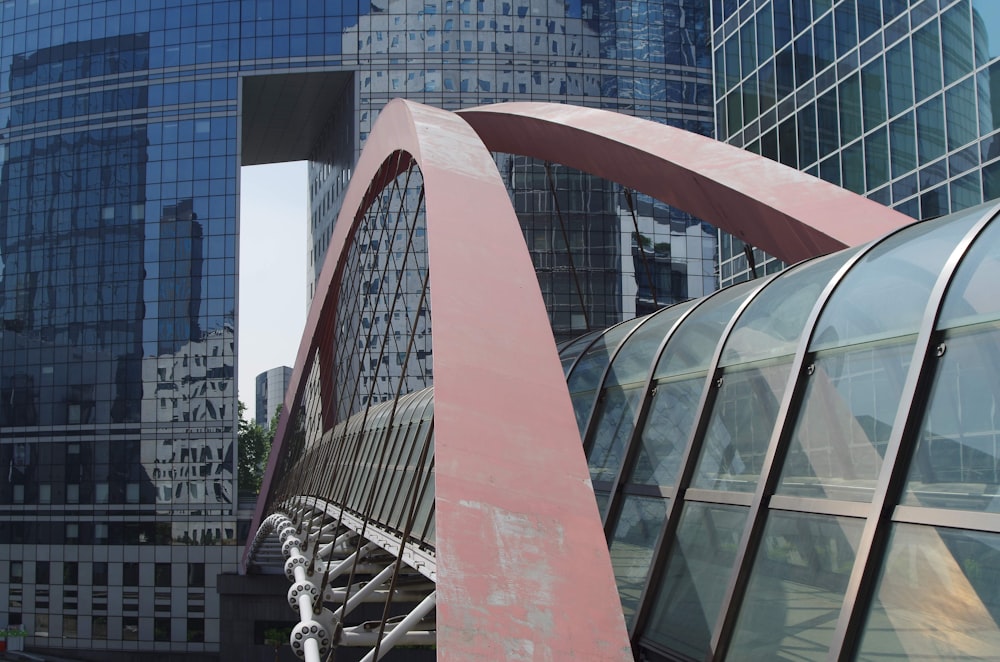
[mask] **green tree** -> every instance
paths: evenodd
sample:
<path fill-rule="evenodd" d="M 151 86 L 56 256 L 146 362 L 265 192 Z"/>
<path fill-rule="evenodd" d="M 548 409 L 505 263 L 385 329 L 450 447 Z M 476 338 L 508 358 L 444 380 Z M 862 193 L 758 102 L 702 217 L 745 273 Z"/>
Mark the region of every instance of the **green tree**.
<path fill-rule="evenodd" d="M 241 492 L 259 493 L 264 472 L 280 413 L 280 407 L 271 421 L 269 428 L 265 428 L 256 422 L 245 418 L 246 406 L 241 400 L 238 404 L 239 421 L 238 432 L 238 487 Z"/>

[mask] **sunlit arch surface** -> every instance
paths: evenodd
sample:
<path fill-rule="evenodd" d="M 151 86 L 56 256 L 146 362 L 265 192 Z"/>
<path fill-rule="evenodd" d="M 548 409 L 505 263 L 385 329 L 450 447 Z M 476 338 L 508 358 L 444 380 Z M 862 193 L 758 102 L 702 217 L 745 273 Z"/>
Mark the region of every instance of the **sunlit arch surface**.
<path fill-rule="evenodd" d="M 614 659 L 630 657 L 628 637 L 618 605 L 619 597 L 575 419 L 536 278 L 515 214 L 489 150 L 532 156 L 562 163 L 642 191 L 716 224 L 789 262 L 873 239 L 911 220 L 879 205 L 759 157 L 672 128 L 611 113 L 550 104 L 504 104 L 454 114 L 397 99 L 382 111 L 357 165 L 336 224 L 298 354 L 285 410 L 297 415 L 282 417 L 253 526 L 266 522 L 247 552 L 254 555 L 264 535 L 279 534 L 288 548 L 288 522 L 293 520 L 307 540 L 292 550 L 299 561 L 333 549 L 346 524 L 358 546 L 371 541 L 436 582 L 437 655 L 448 658 Z M 357 291 L 344 289 L 357 265 L 356 234 L 369 213 L 387 213 L 400 179 L 416 171 L 421 181 L 417 214 L 426 225 L 426 267 L 421 306 L 433 296 L 433 415 L 426 463 L 433 491 L 432 524 L 418 532 L 384 521 L 372 507 L 384 476 L 407 462 L 389 440 L 404 432 L 373 433 L 388 420 L 386 431 L 406 416 L 392 405 L 359 404 L 347 367 L 353 349 L 336 341 Z M 365 452 L 380 470 L 358 475 L 355 496 L 341 501 L 329 485 L 345 478 L 324 473 L 334 467 L 357 467 Z M 410 323 L 395 326 L 386 314 L 387 332 L 413 333 Z M 395 391 L 399 396 L 413 389 L 403 376 Z M 303 441 L 302 424 L 318 429 Z M 315 420 L 302 421 L 307 408 Z"/>
<path fill-rule="evenodd" d="M 383 109 L 352 177 L 306 326 L 292 381 L 298 388 L 286 401 L 286 411 L 296 412 L 303 398 L 302 382 L 333 321 L 344 263 L 343 253 L 361 213 L 395 172 L 379 169 L 393 154 L 410 154 L 422 173 L 426 199 L 427 247 L 434 306 L 434 427 L 438 654 L 454 659 L 497 658 L 522 655 L 553 659 L 613 659 L 630 655 L 622 615 L 606 608 L 618 598 L 562 373 L 534 272 L 511 203 L 490 155 L 472 129 L 457 115 L 398 100 Z M 292 426 L 292 416 L 283 418 L 265 478 L 264 494 L 268 496 Z M 259 504 L 256 522 L 262 521 L 263 509 L 278 506 L 265 498 Z"/>
<path fill-rule="evenodd" d="M 687 131 L 605 110 L 552 103 L 513 102 L 477 107 L 457 112 L 474 127 L 489 149 L 561 163 L 628 186 L 689 213 L 788 263 L 863 243 L 913 221 L 898 212 L 819 179 L 747 151 Z"/>

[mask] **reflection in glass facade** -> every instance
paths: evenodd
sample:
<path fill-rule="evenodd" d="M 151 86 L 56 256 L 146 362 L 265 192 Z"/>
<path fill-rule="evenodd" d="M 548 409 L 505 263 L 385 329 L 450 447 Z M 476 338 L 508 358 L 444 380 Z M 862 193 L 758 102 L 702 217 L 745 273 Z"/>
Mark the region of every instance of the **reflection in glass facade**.
<path fill-rule="evenodd" d="M 998 506 L 996 492 L 1000 451 L 1000 370 L 991 369 L 1000 354 L 1000 305 L 994 291 L 1000 272 L 1000 224 L 996 205 L 982 205 L 938 219 L 915 224 L 870 244 L 800 264 L 773 277 L 735 285 L 713 295 L 639 318 L 625 335 L 615 326 L 589 346 L 616 348 L 610 365 L 595 382 L 591 366 L 570 343 L 564 347 L 570 386 L 586 373 L 589 388 L 573 402 L 580 409 L 596 403 L 584 430 L 591 472 L 629 632 L 642 659 L 896 659 L 918 655 L 964 659 L 989 659 L 1000 636 L 1000 613 L 996 601 Z M 619 357 L 645 356 L 648 370 L 626 369 Z"/>
<path fill-rule="evenodd" d="M 293 370 L 287 366 L 280 366 L 258 374 L 255 380 L 256 403 L 255 414 L 255 419 L 258 424 L 265 428 L 269 426 L 279 407 L 283 404 L 285 395 Z"/>
<path fill-rule="evenodd" d="M 871 198 L 915 218 L 928 219 L 1000 197 L 1000 9 L 993 0 L 904 1 L 899 0 L 712 0 L 712 39 L 716 137 Z M 756 248 L 727 235 L 720 237 L 720 275 L 723 286 L 752 276 L 748 257 L 752 257 L 758 274 L 770 273 L 783 266 Z"/>
<path fill-rule="evenodd" d="M 177 2 L 10 0 L 0 6 L 0 474 L 0 620 L 29 630 L 28 646 L 135 651 L 214 652 L 219 645 L 216 575 L 234 568 L 238 557 L 235 471 L 237 274 L 239 165 L 310 159 L 310 268 L 319 273 L 351 168 L 380 107 L 398 95 L 450 109 L 506 100 L 558 100 L 619 110 L 705 133 L 712 131 L 708 8 L 702 0 L 447 2 L 406 3 L 388 0 L 356 5 L 321 0 Z M 714 289 L 715 237 L 704 224 L 612 185 L 550 165 L 510 159 L 506 169 L 555 327 L 566 337 Z M 356 286 L 379 300 L 379 272 L 402 278 L 387 261 L 369 264 L 359 253 Z M 359 317 L 355 334 L 377 343 L 386 316 L 417 311 L 387 309 Z M 397 368 L 373 366 L 374 350 L 343 369 L 366 385 Z M 408 357 L 393 349 L 391 363 L 414 362 L 412 374 L 431 375 L 429 348 L 420 346 Z M 370 250 L 399 240 L 372 231 Z M 574 263 L 556 261 L 568 245 Z"/>

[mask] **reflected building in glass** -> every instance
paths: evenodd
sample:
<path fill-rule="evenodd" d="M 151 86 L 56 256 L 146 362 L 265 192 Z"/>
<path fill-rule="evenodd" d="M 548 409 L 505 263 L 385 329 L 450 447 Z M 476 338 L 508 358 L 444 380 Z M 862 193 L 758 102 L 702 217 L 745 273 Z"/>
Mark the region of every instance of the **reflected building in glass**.
<path fill-rule="evenodd" d="M 238 557 L 235 470 L 238 211 L 240 165 L 309 159 L 310 265 L 318 274 L 343 190 L 378 109 L 398 95 L 449 108 L 512 100 L 559 100 L 614 109 L 708 134 L 712 121 L 708 8 L 702 0 L 661 0 L 649 3 L 544 0 L 380 2 L 357 5 L 325 0 L 170 2 L 165 0 L 40 2 L 15 0 L 0 5 L 0 470 L 0 620 L 29 630 L 28 646 L 92 651 L 96 660 L 154 650 L 213 658 L 219 644 L 217 574 L 235 569 Z M 601 181 L 553 165 L 510 159 L 506 170 L 544 286 L 554 326 L 563 337 L 610 324 L 670 301 L 706 293 L 715 287 L 716 234 L 701 222 Z M 571 265 L 549 256 L 566 245 L 578 250 Z"/>
<path fill-rule="evenodd" d="M 996 416 L 1000 387 L 996 376 L 1000 307 L 992 293 L 1000 267 L 998 205 L 993 202 L 909 226 L 871 243 L 800 263 L 778 274 L 743 282 L 564 345 L 561 356 L 603 521 L 622 606 L 637 658 L 652 661 L 684 659 L 985 659 L 1000 645 L 1000 610 L 994 580 L 1000 561 L 997 526 L 1000 441 Z"/>
<path fill-rule="evenodd" d="M 717 138 L 835 183 L 919 219 L 931 218 L 1000 197 L 1000 6 L 989 0 L 910 1 L 900 0 L 768 0 L 764 1 L 712 0 L 712 38 Z M 761 251 L 727 235 L 720 238 L 720 276 L 723 285 L 750 278 L 750 256 L 760 275 L 783 267 Z"/>
<path fill-rule="evenodd" d="M 257 423 L 266 429 L 270 425 L 278 407 L 282 405 L 292 372 L 291 368 L 287 366 L 280 366 L 258 374 L 255 380 L 256 395 L 255 404 L 255 419 Z"/>

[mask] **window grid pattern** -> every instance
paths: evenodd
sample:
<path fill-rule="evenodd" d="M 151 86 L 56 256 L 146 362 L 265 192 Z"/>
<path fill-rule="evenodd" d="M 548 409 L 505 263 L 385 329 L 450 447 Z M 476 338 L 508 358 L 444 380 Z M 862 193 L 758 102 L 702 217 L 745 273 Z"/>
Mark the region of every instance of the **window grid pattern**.
<path fill-rule="evenodd" d="M 799 0 L 770 0 L 766 2 L 713 0 L 713 53 L 717 137 L 876 200 L 915 218 L 926 219 L 970 207 L 1000 196 L 1000 97 L 995 93 L 1000 72 L 995 34 L 998 17 L 994 3 L 982 0 L 951 0 L 939 3 L 884 0 L 803 2 Z M 720 276 L 723 285 L 753 277 L 743 243 L 735 237 L 720 237 Z M 781 268 L 771 257 L 750 246 L 758 275 Z"/>
<path fill-rule="evenodd" d="M 1000 263 L 994 207 L 982 206 L 898 231 L 868 247 L 846 251 L 799 266 L 750 291 L 743 305 L 730 309 L 724 333 L 696 354 L 714 358 L 696 377 L 686 403 L 663 409 L 692 411 L 680 443 L 654 445 L 637 431 L 664 428 L 655 418 L 660 394 L 681 393 L 669 381 L 647 380 L 624 457 L 625 472 L 668 476 L 666 484 L 617 481 L 598 493 L 631 637 L 650 659 L 665 659 L 674 654 L 739 658 L 750 650 L 761 656 L 851 654 L 856 644 L 864 651 L 920 651 L 942 637 L 969 642 L 967 649 L 947 655 L 972 655 L 1000 639 L 996 608 L 983 581 L 998 568 L 991 548 L 1000 530 L 990 494 L 996 463 L 995 383 L 979 368 L 996 353 L 998 309 L 988 283 Z M 922 609 L 924 589 L 901 601 L 901 581 L 923 567 L 950 568 L 949 590 L 927 574 L 927 609 Z M 968 596 L 975 618 L 940 620 L 932 592 Z M 865 307 L 852 283 L 868 284 L 872 301 L 885 301 L 887 288 L 901 300 L 893 312 Z M 651 365 L 663 363 L 687 326 L 697 322 L 697 307 L 665 339 Z M 851 423 L 826 429 L 814 410 L 822 405 L 831 419 Z M 594 393 L 623 387 L 608 370 Z M 801 441 L 802 427 L 824 432 L 823 443 Z M 878 274 L 884 269 L 907 274 L 894 283 Z M 812 390 L 823 391 L 804 425 Z M 840 335 L 839 343 L 860 356 L 848 359 L 832 340 Z M 887 561 L 901 548 L 909 551 L 906 562 Z M 670 308 L 639 322 L 638 329 L 671 312 Z M 602 419 L 594 418 L 584 435 L 597 434 Z M 624 356 L 638 330 L 619 344 Z M 851 311 L 837 304 L 838 297 L 853 300 Z M 831 361 L 842 376 L 830 382 Z M 719 529 L 727 521 L 739 529 Z M 839 325 L 840 334 L 823 332 Z M 673 469 L 655 472 L 665 462 Z"/>

